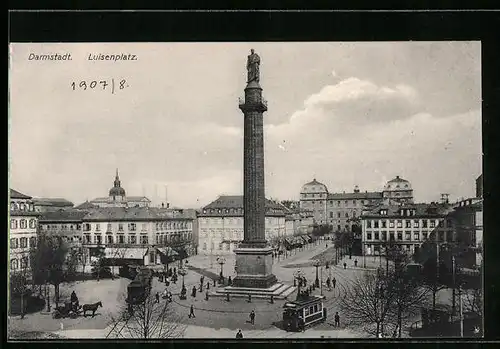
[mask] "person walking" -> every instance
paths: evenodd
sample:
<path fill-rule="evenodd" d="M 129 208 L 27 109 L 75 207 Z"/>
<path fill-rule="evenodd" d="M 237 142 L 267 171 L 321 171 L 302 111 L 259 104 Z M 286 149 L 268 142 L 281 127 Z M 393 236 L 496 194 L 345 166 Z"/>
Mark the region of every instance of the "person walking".
<path fill-rule="evenodd" d="M 193 286 L 192 291 L 192 297 L 195 298 L 196 296 L 196 291 L 197 293 L 196 286 Z"/>
<path fill-rule="evenodd" d="M 249 316 L 250 318 L 250 322 L 253 326 L 254 325 L 255 317 L 255 312 L 256 311 L 252 310 Z"/>
<path fill-rule="evenodd" d="M 160 297 L 158 291 L 155 295 L 156 304 L 157 303 L 161 302 L 160 301 Z"/>
<path fill-rule="evenodd" d="M 190 318 L 194 318 L 196 317 L 194 313 L 194 307 L 192 304 L 190 307 L 190 312 L 188 316 Z"/>
<path fill-rule="evenodd" d="M 206 289 L 209 290 L 210 288 L 210 284 L 208 281 L 207 284 Z"/>
<path fill-rule="evenodd" d="M 344 269 L 346 269 L 347 263 L 345 261 L 343 265 L 344 267 Z"/>
<path fill-rule="evenodd" d="M 326 284 L 329 291 L 331 291 L 331 280 L 329 276 L 326 281 Z"/>
<path fill-rule="evenodd" d="M 230 275 L 228 278 L 228 286 L 231 286 L 232 284 L 232 280 Z"/>
<path fill-rule="evenodd" d="M 334 290 L 336 286 L 336 281 L 335 277 L 333 277 L 332 283 L 333 285 Z"/>
<path fill-rule="evenodd" d="M 356 258 L 354 262 L 355 266 L 356 268 L 358 263 L 357 259 Z"/>
<path fill-rule="evenodd" d="M 236 339 L 242 339 L 243 337 L 243 333 L 242 335 L 241 329 L 239 329 L 236 335 Z"/>
<path fill-rule="evenodd" d="M 336 312 L 334 318 L 335 325 L 336 327 L 340 327 L 340 317 L 338 313 L 339 312 Z"/>

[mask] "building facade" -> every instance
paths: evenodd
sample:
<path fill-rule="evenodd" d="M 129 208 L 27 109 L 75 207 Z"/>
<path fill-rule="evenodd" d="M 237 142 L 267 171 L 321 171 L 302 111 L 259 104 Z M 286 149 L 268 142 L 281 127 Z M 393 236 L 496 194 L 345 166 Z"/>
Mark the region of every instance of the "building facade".
<path fill-rule="evenodd" d="M 37 243 L 37 233 L 39 213 L 35 211 L 35 207 L 31 196 L 26 195 L 10 188 L 10 207 L 9 251 L 9 269 L 10 273 L 21 272 L 25 272 L 29 275 L 30 263 L 30 249 L 36 247 Z"/>
<path fill-rule="evenodd" d="M 121 187 L 121 183 L 117 168 L 115 179 L 112 187 L 109 191 L 109 195 L 106 197 L 101 197 L 93 199 L 89 203 L 95 206 L 103 208 L 108 207 L 150 207 L 151 201 L 147 197 L 143 196 L 127 196 L 125 189 Z"/>
<path fill-rule="evenodd" d="M 300 209 L 297 208 L 289 211 L 286 215 L 285 220 L 285 236 L 308 234 L 312 232 L 314 225 L 314 216 L 312 211 Z"/>
<path fill-rule="evenodd" d="M 384 246 L 391 241 L 409 254 L 417 253 L 424 242 L 431 240 L 440 243 L 455 241 L 453 220 L 448 215 L 453 209 L 450 205 L 444 204 L 431 203 L 431 204 L 387 205 L 382 204 L 364 213 L 361 218 L 362 234 L 362 247 L 364 255 L 382 255 L 385 253 Z"/>
<path fill-rule="evenodd" d="M 355 186 L 352 192 L 333 193 L 329 193 L 326 185 L 317 181 L 316 179 L 302 186 L 300 197 L 300 207 L 312 211 L 314 218 L 316 224 L 323 225 L 327 224 L 332 226 L 334 231 L 344 232 L 349 231 L 353 231 L 354 227 L 359 225 L 359 218 L 365 210 L 383 203 L 395 205 L 409 203 L 413 202 L 413 191 L 409 182 L 398 176 L 385 184 L 383 191 L 377 192 L 360 191 L 359 187 Z"/>
<path fill-rule="evenodd" d="M 193 233 L 193 218 L 185 215 L 182 210 L 142 207 L 109 207 L 85 210 L 77 209 L 45 213 L 40 222 L 42 231 L 52 235 L 59 235 L 74 248 L 81 248 L 82 255 L 87 259 L 85 263 L 90 266 L 97 249 L 104 249 L 105 257 L 121 264 L 124 260 L 148 266 L 152 266 L 162 264 L 161 254 L 167 255 L 172 250 L 184 249 L 188 256 L 194 254 Z"/>
<path fill-rule="evenodd" d="M 209 255 L 217 255 L 232 254 L 234 250 L 243 239 L 244 230 L 243 217 L 243 196 L 221 196 L 211 203 L 204 207 L 198 215 L 198 233 L 199 237 L 198 250 L 198 254 Z M 265 232 L 265 237 L 268 242 L 283 237 L 287 234 L 285 221 L 286 213 L 286 208 L 279 204 L 266 199 Z"/>

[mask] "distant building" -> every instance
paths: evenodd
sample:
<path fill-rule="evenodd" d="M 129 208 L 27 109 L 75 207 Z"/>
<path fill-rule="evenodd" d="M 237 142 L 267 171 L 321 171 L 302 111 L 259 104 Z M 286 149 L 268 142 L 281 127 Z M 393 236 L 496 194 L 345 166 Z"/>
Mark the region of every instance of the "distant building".
<path fill-rule="evenodd" d="M 33 202 L 36 210 L 38 212 L 57 211 L 61 209 L 67 209 L 73 207 L 74 205 L 73 203 L 65 199 L 59 198 L 33 198 Z"/>
<path fill-rule="evenodd" d="M 312 211 L 297 208 L 287 212 L 285 219 L 285 236 L 308 234 L 312 232 L 314 224 L 314 216 Z"/>
<path fill-rule="evenodd" d="M 90 201 L 90 204 L 94 205 L 98 207 L 150 207 L 151 201 L 147 197 L 143 196 L 126 196 L 125 189 L 121 187 L 121 183 L 117 168 L 115 179 L 112 187 L 109 191 L 109 195 L 106 197 L 102 197 L 96 198 Z"/>
<path fill-rule="evenodd" d="M 359 218 L 365 210 L 382 203 L 391 204 L 403 204 L 413 202 L 413 191 L 409 182 L 397 176 L 397 177 L 387 182 L 383 191 L 379 192 L 360 191 L 358 186 L 354 187 L 353 192 L 329 193 L 326 185 L 314 179 L 310 182 L 303 185 L 301 189 L 300 198 L 300 208 L 313 211 L 315 223 L 322 225 L 326 224 L 331 225 L 334 231 L 342 232 L 355 230 L 360 224 Z"/>
<path fill-rule="evenodd" d="M 365 255 L 384 255 L 385 251 L 383 245 L 391 241 L 410 254 L 418 253 L 421 246 L 425 241 L 446 242 L 453 242 L 455 238 L 453 232 L 453 224 L 452 220 L 448 215 L 453 209 L 450 205 L 444 204 L 431 203 L 427 204 L 387 205 L 381 204 L 364 213 L 361 218 L 362 230 L 362 247 Z"/>
<path fill-rule="evenodd" d="M 38 219 L 39 213 L 35 211 L 35 207 L 31 196 L 23 194 L 13 189 L 10 189 L 9 197 L 10 203 L 10 218 L 9 241 L 9 251 L 10 273 L 17 272 L 27 272 L 30 268 L 30 249 L 36 247 L 37 243 L 37 237 Z"/>
<path fill-rule="evenodd" d="M 206 255 L 232 254 L 234 249 L 242 241 L 244 236 L 243 209 L 243 196 L 220 196 L 216 200 L 204 207 L 198 215 L 199 244 L 198 253 Z M 265 234 L 266 240 L 271 241 L 276 238 L 278 239 L 285 236 L 286 232 L 285 225 L 286 208 L 282 205 L 267 199 L 266 200 Z"/>
<path fill-rule="evenodd" d="M 79 209 L 63 210 L 45 213 L 40 222 L 42 231 L 60 235 L 74 247 L 82 247 L 89 266 L 96 249 L 104 248 L 105 257 L 122 264 L 126 261 L 148 266 L 161 265 L 161 255 L 169 254 L 172 249 L 177 251 L 184 249 L 188 256 L 194 254 L 193 233 L 193 217 L 184 215 L 184 211 L 161 208 L 137 207 L 108 207 L 104 208 L 92 208 L 87 210 Z"/>

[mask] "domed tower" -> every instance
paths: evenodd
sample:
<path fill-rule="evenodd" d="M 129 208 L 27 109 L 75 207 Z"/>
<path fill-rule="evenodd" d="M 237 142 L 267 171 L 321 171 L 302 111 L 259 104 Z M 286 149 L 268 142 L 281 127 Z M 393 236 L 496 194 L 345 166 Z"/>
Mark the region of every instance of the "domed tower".
<path fill-rule="evenodd" d="M 300 208 L 313 211 L 315 221 L 319 224 L 327 224 L 327 209 L 326 202 L 327 204 L 328 191 L 327 187 L 323 183 L 319 182 L 315 179 L 311 180 L 313 181 L 307 183 L 302 186 L 300 196 Z"/>
<path fill-rule="evenodd" d="M 383 197 L 385 202 L 392 203 L 402 204 L 409 203 L 413 203 L 413 192 L 412 187 L 410 182 L 404 179 L 397 175 L 395 178 L 387 182 L 384 188 L 383 193 Z"/>
<path fill-rule="evenodd" d="M 119 178 L 118 169 L 116 169 L 116 174 L 113 187 L 110 189 L 109 194 L 110 200 L 116 202 L 116 201 L 120 202 L 124 202 L 126 194 L 124 189 L 121 186 L 121 182 Z"/>

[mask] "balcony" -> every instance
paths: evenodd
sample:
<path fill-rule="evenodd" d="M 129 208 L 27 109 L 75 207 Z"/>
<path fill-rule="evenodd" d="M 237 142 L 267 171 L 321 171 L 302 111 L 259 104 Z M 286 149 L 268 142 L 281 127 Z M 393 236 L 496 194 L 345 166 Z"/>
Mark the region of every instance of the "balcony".
<path fill-rule="evenodd" d="M 247 102 L 246 103 L 245 98 L 241 97 L 238 98 L 239 108 L 243 110 L 250 108 L 256 108 L 259 110 L 263 111 L 267 111 L 268 107 L 268 103 L 266 99 L 262 98 L 261 99 L 260 103 L 256 102 Z"/>

